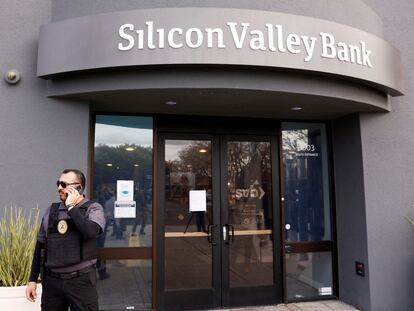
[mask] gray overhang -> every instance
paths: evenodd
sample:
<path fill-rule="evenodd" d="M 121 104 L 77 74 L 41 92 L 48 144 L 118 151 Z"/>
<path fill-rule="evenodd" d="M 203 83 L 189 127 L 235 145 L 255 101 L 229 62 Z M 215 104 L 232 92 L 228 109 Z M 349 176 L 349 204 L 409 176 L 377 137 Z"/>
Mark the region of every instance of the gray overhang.
<path fill-rule="evenodd" d="M 315 101 L 327 112 L 336 105 L 349 107 L 342 112 L 371 111 L 390 111 L 388 96 L 400 96 L 403 89 L 400 53 L 381 38 L 355 28 L 333 22 L 302 16 L 266 11 L 215 8 L 168 8 L 125 11 L 79 17 L 42 26 L 40 34 L 38 58 L 38 76 L 49 80 L 48 87 L 49 96 L 87 99 L 95 102 L 119 94 L 155 94 L 185 92 L 201 90 L 200 95 L 212 89 L 217 96 L 233 92 L 240 94 L 268 94 L 262 99 L 267 102 L 276 96 L 286 99 L 287 104 L 304 95 L 309 102 Z M 327 33 L 334 37 L 336 44 L 340 42 L 367 50 L 369 62 L 364 64 L 342 61 L 337 58 L 322 57 L 323 47 L 321 33 Z M 222 28 L 225 48 L 208 47 L 205 32 L 203 44 L 196 48 L 185 45 L 185 32 L 191 29 L 205 30 L 207 28 Z M 150 42 L 151 35 L 148 23 L 152 25 L 154 36 L 158 28 L 167 32 L 175 27 L 183 30 L 183 47 L 174 49 L 165 42 L 162 47 Z M 143 48 L 134 47 L 124 51 L 118 49 L 119 44 L 125 45 L 129 42 L 119 36 L 120 26 L 126 24 L 133 25 L 134 31 L 142 30 L 144 34 Z M 292 46 L 292 50 L 301 50 L 297 53 L 289 53 L 286 46 L 289 34 L 302 38 L 302 45 Z M 254 50 L 249 40 L 260 37 L 257 32 L 266 36 L 265 49 Z M 248 23 L 245 42 L 240 49 L 235 44 L 235 35 L 241 36 L 243 30 L 242 23 Z M 312 58 L 305 48 L 305 38 L 316 38 Z M 269 45 L 269 25 L 273 25 L 274 52 Z M 237 24 L 236 32 L 231 32 L 228 22 Z M 280 51 L 278 44 L 279 35 L 284 50 Z M 190 41 L 195 42 L 193 30 Z M 122 96 L 127 102 L 129 96 Z"/>

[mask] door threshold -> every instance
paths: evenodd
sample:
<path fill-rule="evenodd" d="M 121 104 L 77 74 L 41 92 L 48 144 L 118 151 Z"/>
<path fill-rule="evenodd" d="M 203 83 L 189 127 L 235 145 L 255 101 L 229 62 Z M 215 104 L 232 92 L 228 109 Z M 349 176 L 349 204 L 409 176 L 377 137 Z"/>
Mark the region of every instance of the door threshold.
<path fill-rule="evenodd" d="M 309 310 L 322 311 L 331 311 L 338 310 L 349 311 L 360 310 L 339 300 L 319 300 L 321 301 L 303 302 L 297 302 L 285 304 L 272 305 L 262 306 L 257 306 L 230 308 L 213 309 L 209 309 L 209 311 L 219 310 L 224 311 L 228 310 L 231 311 L 254 311 L 258 310 L 265 311 L 305 311 Z"/>

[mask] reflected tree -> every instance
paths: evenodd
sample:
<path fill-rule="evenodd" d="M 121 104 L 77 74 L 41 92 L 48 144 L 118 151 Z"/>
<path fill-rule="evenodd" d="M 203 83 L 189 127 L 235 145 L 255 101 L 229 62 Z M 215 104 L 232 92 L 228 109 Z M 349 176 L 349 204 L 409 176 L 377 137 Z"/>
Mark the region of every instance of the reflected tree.
<path fill-rule="evenodd" d="M 152 155 L 153 151 L 152 147 L 144 147 L 133 144 L 131 145 L 127 144 L 112 146 L 104 144 L 102 144 L 95 146 L 94 157 L 94 196 L 98 198 L 103 187 L 111 188 L 111 191 L 115 191 L 116 181 L 119 180 L 134 180 L 136 189 L 140 188 L 146 190 L 149 194 L 152 186 Z"/>

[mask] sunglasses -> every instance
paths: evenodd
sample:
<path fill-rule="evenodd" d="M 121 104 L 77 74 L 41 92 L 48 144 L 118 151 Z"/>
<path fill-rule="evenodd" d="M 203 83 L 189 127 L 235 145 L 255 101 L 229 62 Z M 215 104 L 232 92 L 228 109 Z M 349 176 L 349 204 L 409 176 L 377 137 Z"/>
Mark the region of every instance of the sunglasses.
<path fill-rule="evenodd" d="M 59 181 L 59 179 L 56 183 L 57 187 L 61 186 L 62 188 L 66 188 L 68 186 L 72 185 L 81 184 L 77 182 L 73 183 L 68 183 L 63 181 Z"/>

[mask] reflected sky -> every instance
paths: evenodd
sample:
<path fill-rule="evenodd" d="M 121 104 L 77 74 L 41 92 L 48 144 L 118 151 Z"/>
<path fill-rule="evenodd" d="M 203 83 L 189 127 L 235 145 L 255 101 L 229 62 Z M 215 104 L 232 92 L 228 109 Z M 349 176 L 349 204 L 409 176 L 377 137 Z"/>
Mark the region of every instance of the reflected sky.
<path fill-rule="evenodd" d="M 206 141 L 202 141 L 196 140 L 198 141 L 190 140 L 166 140 L 165 145 L 165 160 L 168 161 L 180 161 L 179 153 L 183 150 L 184 150 L 188 147 L 194 145 L 198 145 L 196 144 L 201 143 L 205 142 L 206 148 L 210 148 L 211 141 L 207 140 Z"/>
<path fill-rule="evenodd" d="M 116 146 L 126 144 L 133 144 L 138 145 L 144 147 L 152 147 L 153 143 L 153 129 L 146 129 L 134 128 L 97 123 L 95 130 L 95 146 L 102 144 L 110 146 Z"/>
<path fill-rule="evenodd" d="M 179 152 L 192 143 L 193 143 L 193 141 L 185 140 L 166 140 L 165 157 L 166 161 L 175 161 L 179 160 Z"/>

